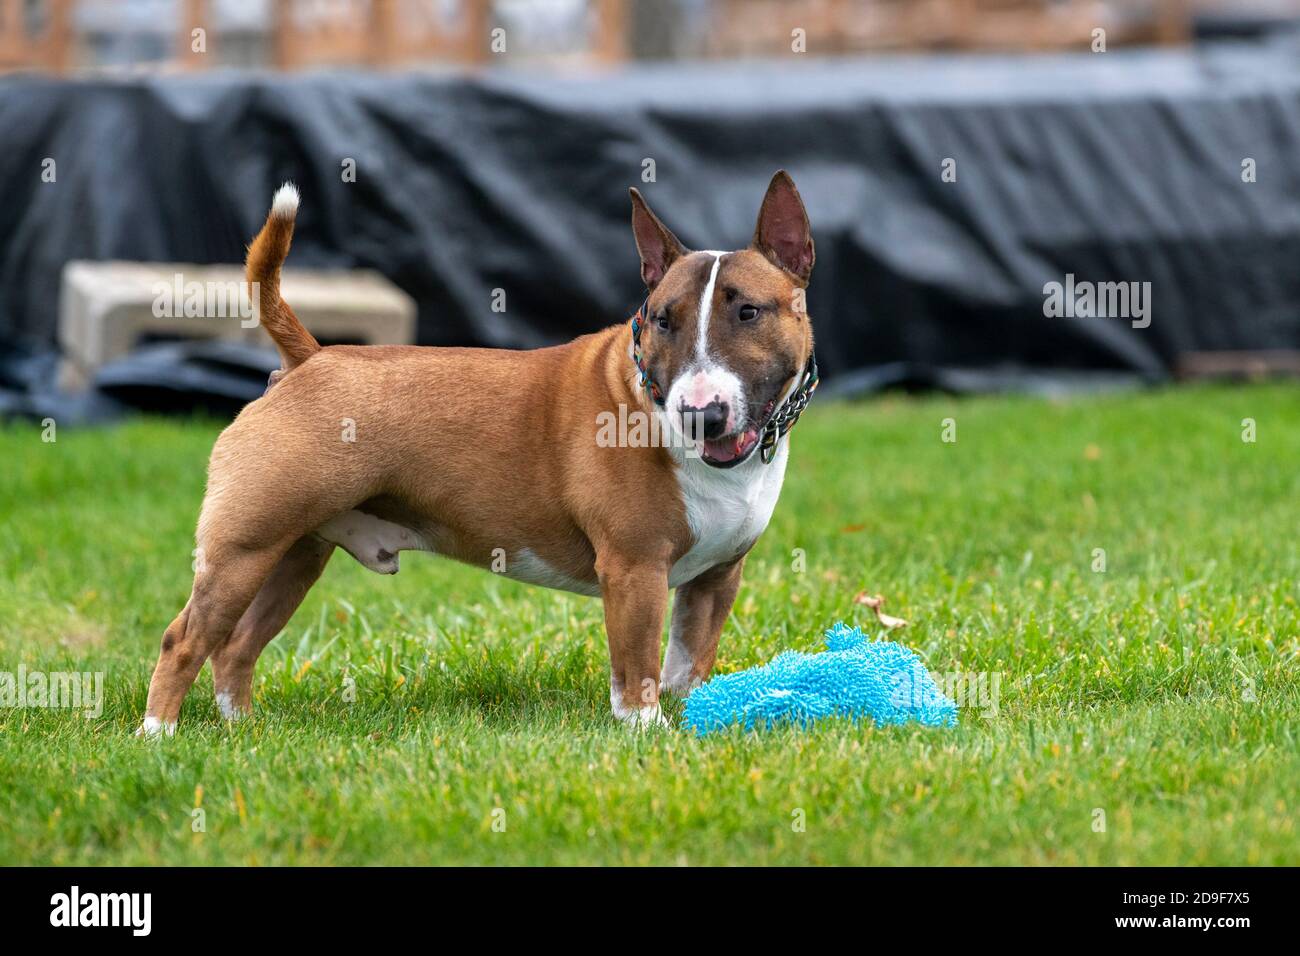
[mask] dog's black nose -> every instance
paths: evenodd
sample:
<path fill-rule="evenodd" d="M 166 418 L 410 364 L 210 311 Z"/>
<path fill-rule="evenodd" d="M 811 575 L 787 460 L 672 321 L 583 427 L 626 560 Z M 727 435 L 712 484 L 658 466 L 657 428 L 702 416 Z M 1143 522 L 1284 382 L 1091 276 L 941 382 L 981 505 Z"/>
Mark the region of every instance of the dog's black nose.
<path fill-rule="evenodd" d="M 701 408 L 685 406 L 681 409 L 685 434 L 693 438 L 709 440 L 718 438 L 725 433 L 729 407 L 726 402 L 714 401 Z"/>

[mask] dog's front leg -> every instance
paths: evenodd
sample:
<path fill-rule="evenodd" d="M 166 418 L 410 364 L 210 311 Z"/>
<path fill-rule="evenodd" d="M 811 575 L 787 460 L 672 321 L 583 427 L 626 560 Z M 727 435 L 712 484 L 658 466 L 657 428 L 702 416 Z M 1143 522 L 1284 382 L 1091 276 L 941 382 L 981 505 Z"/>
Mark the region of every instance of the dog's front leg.
<path fill-rule="evenodd" d="M 667 724 L 659 704 L 659 666 L 662 629 L 667 607 L 668 563 L 629 559 L 619 555 L 604 555 L 597 559 L 597 570 L 602 592 L 611 664 L 611 703 L 615 717 L 634 725 Z"/>
<path fill-rule="evenodd" d="M 677 588 L 674 601 L 668 648 L 665 656 L 661 681 L 663 689 L 683 697 L 708 678 L 713 667 L 721 632 L 733 605 L 741 579 L 744 556 L 733 562 L 716 566 Z"/>

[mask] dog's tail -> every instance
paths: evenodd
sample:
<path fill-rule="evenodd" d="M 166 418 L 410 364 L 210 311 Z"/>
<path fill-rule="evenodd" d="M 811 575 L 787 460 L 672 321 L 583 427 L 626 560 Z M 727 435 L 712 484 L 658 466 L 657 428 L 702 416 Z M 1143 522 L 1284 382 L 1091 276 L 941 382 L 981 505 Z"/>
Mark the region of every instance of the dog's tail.
<path fill-rule="evenodd" d="M 246 262 L 246 279 L 258 292 L 261 324 L 277 345 L 285 371 L 296 367 L 321 348 L 318 342 L 302 324 L 280 294 L 281 268 L 290 248 L 299 201 L 298 189 L 291 183 L 284 183 L 275 194 L 271 209 L 264 225 L 249 247 Z"/>

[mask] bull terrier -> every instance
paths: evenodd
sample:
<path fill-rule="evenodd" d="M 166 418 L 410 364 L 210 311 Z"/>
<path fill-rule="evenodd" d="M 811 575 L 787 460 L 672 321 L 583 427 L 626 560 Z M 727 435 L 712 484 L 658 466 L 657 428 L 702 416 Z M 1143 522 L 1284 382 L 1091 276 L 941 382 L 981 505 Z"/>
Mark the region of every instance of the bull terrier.
<path fill-rule="evenodd" d="M 280 272 L 289 250 L 300 197 L 292 183 L 281 187 L 245 261 L 264 325 L 283 359 L 266 395 L 246 406 L 215 442 L 196 537 L 200 555 L 190 599 L 165 631 L 140 734 L 174 733 L 184 695 L 210 657 L 219 707 L 227 719 L 250 712 L 254 665 L 265 646 L 283 629 L 338 547 L 375 572 L 396 574 L 401 551 L 425 551 L 500 571 L 514 579 L 602 598 L 610 659 L 610 697 L 615 717 L 640 726 L 664 723 L 659 693 L 687 694 L 711 673 L 721 632 L 738 591 L 745 557 L 768 523 L 783 484 L 791 428 L 817 384 L 813 331 L 803 297 L 815 259 L 805 207 L 790 176 L 779 170 L 763 198 L 751 244 L 740 251 L 688 251 L 632 188 L 632 230 L 648 295 L 632 319 L 562 345 L 532 350 L 390 346 L 320 346 L 279 294 Z M 666 441 L 598 440 L 609 415 L 644 417 Z M 670 638 L 661 666 L 661 634 L 673 588 Z"/>

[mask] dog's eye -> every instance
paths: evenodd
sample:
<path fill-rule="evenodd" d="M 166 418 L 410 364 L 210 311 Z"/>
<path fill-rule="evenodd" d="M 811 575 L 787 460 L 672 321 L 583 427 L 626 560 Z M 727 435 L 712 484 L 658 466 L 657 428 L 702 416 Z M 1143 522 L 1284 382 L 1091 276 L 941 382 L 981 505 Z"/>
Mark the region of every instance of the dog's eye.
<path fill-rule="evenodd" d="M 667 314 L 665 312 L 654 317 L 654 325 L 661 331 L 666 332 L 670 331 L 670 322 Z"/>
<path fill-rule="evenodd" d="M 741 321 L 750 321 L 756 318 L 760 311 L 758 307 L 750 304 L 746 304 L 741 307 L 739 311 L 739 317 Z"/>

